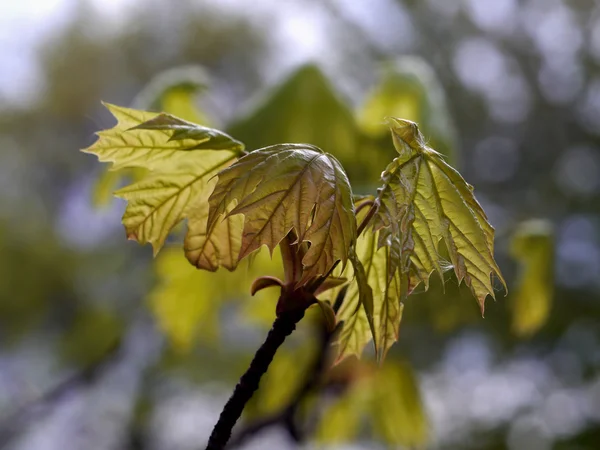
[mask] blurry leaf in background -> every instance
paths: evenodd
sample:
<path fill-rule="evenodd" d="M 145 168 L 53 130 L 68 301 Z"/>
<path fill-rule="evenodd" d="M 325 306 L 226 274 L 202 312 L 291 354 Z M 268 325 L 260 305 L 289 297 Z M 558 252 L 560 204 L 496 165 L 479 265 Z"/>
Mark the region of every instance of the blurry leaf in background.
<path fill-rule="evenodd" d="M 428 425 L 425 411 L 415 373 L 408 363 L 389 360 L 383 366 L 375 367 L 370 363 L 349 358 L 333 370 L 351 372 L 346 375 L 347 388 L 324 411 L 314 438 L 320 442 L 334 444 L 348 443 L 354 441 L 361 432 L 363 423 L 371 426 L 373 437 L 395 448 L 399 446 L 412 447 L 424 445 L 427 440 Z M 335 377 L 344 376 L 339 373 Z"/>
<path fill-rule="evenodd" d="M 190 350 L 196 340 L 213 342 L 218 336 L 221 308 L 228 301 L 241 302 L 241 317 L 245 320 L 269 327 L 275 317 L 275 308 L 279 293 L 279 289 L 264 289 L 251 298 L 249 290 L 252 280 L 258 276 L 271 275 L 282 276 L 280 251 L 275 251 L 272 260 L 267 249 L 261 249 L 249 265 L 240 265 L 236 271 L 231 272 L 221 269 L 213 273 L 197 269 L 189 264 L 179 248 L 170 248 L 162 251 L 156 259 L 155 265 L 158 281 L 149 294 L 149 306 L 156 318 L 160 328 L 167 336 L 175 349 L 184 352 Z"/>
<path fill-rule="evenodd" d="M 341 98 L 323 72 L 315 65 L 306 65 L 299 68 L 281 83 L 265 93 L 258 104 L 230 126 L 227 131 L 247 144 L 247 148 L 251 150 L 281 143 L 309 143 L 321 148 L 339 159 L 353 183 L 373 179 L 378 176 L 387 158 L 361 151 L 359 136 L 352 113 L 349 107 Z"/>
<path fill-rule="evenodd" d="M 388 130 L 385 124 L 385 117 L 401 117 L 418 123 L 420 127 L 430 140 L 428 144 L 443 154 L 448 162 L 452 163 L 456 161 L 457 141 L 457 135 L 448 109 L 444 91 L 431 66 L 424 60 L 415 56 L 404 56 L 392 62 L 387 62 L 383 67 L 379 81 L 367 94 L 362 106 L 358 112 L 358 123 L 362 131 L 369 136 L 376 139 L 388 136 Z"/>
<path fill-rule="evenodd" d="M 383 441 L 391 445 L 413 448 L 424 445 L 427 441 L 428 427 L 426 414 L 419 389 L 415 373 L 408 363 L 388 360 L 375 374 L 372 384 L 373 395 L 371 409 L 372 419 L 375 435 L 381 437 Z"/>
<path fill-rule="evenodd" d="M 512 328 L 516 335 L 526 337 L 535 333 L 544 325 L 549 315 L 552 303 L 554 280 L 553 272 L 554 266 L 554 232 L 552 224 L 545 220 L 529 220 L 520 224 L 512 237 L 510 252 L 520 265 L 520 275 L 515 289 L 510 298 L 513 316 L 512 321 Z"/>
<path fill-rule="evenodd" d="M 92 190 L 92 202 L 94 206 L 100 208 L 108 206 L 115 198 L 114 192 L 123 184 L 127 181 L 135 182 L 141 179 L 147 171 L 143 169 L 126 169 L 118 171 L 113 171 L 103 168 L 103 172 L 97 177 Z"/>
<path fill-rule="evenodd" d="M 124 329 L 124 322 L 112 312 L 95 307 L 89 307 L 87 306 L 74 316 L 71 327 L 62 335 L 62 353 L 67 360 L 74 362 L 81 366 L 87 366 L 100 360 L 112 347 L 116 345 L 122 334 Z"/>
<path fill-rule="evenodd" d="M 241 290 L 240 295 L 236 299 L 240 301 L 240 317 L 248 323 L 258 325 L 266 329 L 270 328 L 275 318 L 275 309 L 277 301 L 280 295 L 280 289 L 276 288 L 262 289 L 253 296 L 250 295 L 250 286 L 253 280 L 261 276 L 274 276 L 280 279 L 284 278 L 281 254 L 280 250 L 276 249 L 271 256 L 267 248 L 263 247 L 249 258 L 247 265 L 241 265 L 235 273 L 245 273 L 246 279 L 238 282 Z"/>
<path fill-rule="evenodd" d="M 206 126 L 211 126 L 212 122 L 204 111 L 200 110 L 197 104 L 196 99 L 201 92 L 207 89 L 208 83 L 208 77 L 203 68 L 199 66 L 185 66 L 170 69 L 160 73 L 149 82 L 133 101 L 133 108 L 143 110 L 168 113 L 189 121 Z M 118 171 L 105 170 L 98 178 L 93 189 L 93 203 L 99 207 L 106 206 L 114 197 L 113 192 L 126 180 L 133 182 L 138 181 L 146 174 L 145 170 L 138 168 L 134 168 L 126 170 Z"/>
<path fill-rule="evenodd" d="M 339 397 L 331 401 L 331 404 L 325 407 L 317 427 L 314 438 L 318 443 L 329 444 L 340 444 L 353 442 L 357 436 L 361 433 L 361 424 L 364 416 L 368 414 L 366 411 L 369 405 L 369 398 L 371 390 L 370 384 L 368 380 L 359 379 L 352 382 Z"/>
<path fill-rule="evenodd" d="M 216 286 L 219 272 L 215 274 L 197 269 L 189 264 L 179 248 L 174 249 L 166 249 L 156 258 L 155 265 L 158 281 L 148 296 L 149 305 L 158 323 L 159 328 L 166 334 L 175 349 L 184 352 L 190 350 L 195 339 L 213 340 L 217 337 L 219 320 L 219 313 L 223 298 L 226 294 L 220 292 L 220 288 L 226 286 Z"/>
<path fill-rule="evenodd" d="M 153 78 L 138 95 L 133 102 L 132 107 L 138 109 L 169 113 L 189 121 L 211 127 L 212 124 L 207 114 L 199 109 L 196 100 L 199 94 L 206 90 L 209 84 L 209 78 L 205 70 L 200 66 L 182 66 L 163 71 Z"/>
<path fill-rule="evenodd" d="M 99 132 L 99 139 L 83 152 L 96 154 L 101 162 L 113 162 L 111 169 L 142 168 L 152 172 L 138 182 L 120 189 L 115 195 L 125 199 L 128 203 L 123 219 L 128 238 L 133 239 L 142 244 L 151 243 L 155 254 L 160 250 L 172 228 L 185 218 L 199 205 L 205 204 L 216 181 L 212 179 L 215 174 L 235 160 L 243 148 L 243 144 L 225 134 L 213 129 L 202 127 L 166 114 L 158 114 L 114 106 L 106 105 L 119 122 L 113 128 Z M 210 240 L 211 228 L 200 240 Z M 199 230 L 195 227 L 190 226 L 188 234 Z M 218 255 L 214 247 L 206 249 Z M 214 264 L 203 268 L 215 270 Z M 217 265 L 222 262 L 217 258 Z"/>

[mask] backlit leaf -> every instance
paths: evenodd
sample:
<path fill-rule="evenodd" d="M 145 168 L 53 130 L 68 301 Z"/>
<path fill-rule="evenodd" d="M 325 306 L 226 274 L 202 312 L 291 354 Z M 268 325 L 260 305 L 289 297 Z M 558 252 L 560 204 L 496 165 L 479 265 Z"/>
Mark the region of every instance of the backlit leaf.
<path fill-rule="evenodd" d="M 413 282 L 423 282 L 427 288 L 430 274 L 435 270 L 442 276 L 443 261 L 438 252 L 439 241 L 443 239 L 448 250 L 451 262 L 459 282 L 464 281 L 477 299 L 483 315 L 485 298 L 489 295 L 495 296 L 490 276 L 496 275 L 507 288 L 493 256 L 493 242 L 494 230 L 473 194 L 473 187 L 466 183 L 459 173 L 445 162 L 439 153 L 427 146 L 423 136 L 414 122 L 391 118 L 390 123 L 394 145 L 399 155 L 386 169 L 382 175 L 384 183 L 380 189 L 378 199 L 381 205 L 375 221 L 375 230 L 387 228 L 402 241 L 401 252 L 403 256 L 410 256 L 410 260 L 406 262 L 411 273 Z"/>
<path fill-rule="evenodd" d="M 245 217 L 239 260 L 265 245 L 272 251 L 290 231 L 294 230 L 300 242 L 311 242 L 310 246 L 303 258 L 304 273 L 301 284 L 316 276 L 325 274 L 337 260 L 346 263 L 350 246 L 356 241 L 356 223 L 350 185 L 340 164 L 330 155 L 313 146 L 305 144 L 285 144 L 265 148 L 250 153 L 219 173 L 217 184 L 209 199 L 210 209 L 208 224 L 209 229 L 218 224 L 222 216 L 231 217 L 242 213 Z"/>
<path fill-rule="evenodd" d="M 143 110 L 156 111 L 164 111 L 186 120 L 211 126 L 212 122 L 208 116 L 198 108 L 195 98 L 199 92 L 205 90 L 208 84 L 208 78 L 203 69 L 197 66 L 186 66 L 170 69 L 160 73 L 149 82 L 133 101 L 134 108 Z M 98 206 L 106 206 L 113 198 L 113 192 L 126 180 L 132 182 L 139 181 L 145 174 L 145 170 L 137 168 L 119 172 L 108 170 L 103 172 L 97 179 L 93 192 L 93 203 Z"/>
<path fill-rule="evenodd" d="M 373 288 L 374 282 L 378 275 L 377 267 L 374 267 L 373 260 L 368 258 L 363 258 L 365 261 L 364 266 L 358 253 L 360 252 L 368 255 L 369 249 L 368 244 L 363 244 L 364 238 L 359 239 L 360 244 L 356 251 L 352 250 L 350 254 L 355 280 L 349 287 L 344 300 L 338 312 L 338 321 L 345 321 L 337 341 L 339 354 L 337 360 L 339 361 L 352 354 L 360 356 L 365 346 L 369 341 L 371 336 L 375 336 Z M 374 343 L 377 352 L 377 339 Z"/>
<path fill-rule="evenodd" d="M 520 264 L 520 275 L 516 290 L 510 298 L 511 302 L 513 315 L 512 325 L 514 333 L 520 336 L 528 336 L 536 332 L 547 321 L 552 303 L 554 281 L 553 277 L 554 247 L 553 228 L 549 222 L 540 220 L 531 220 L 521 224 L 513 236 L 510 249 L 512 255 Z"/>
<path fill-rule="evenodd" d="M 376 436 L 381 437 L 387 444 L 412 448 L 424 445 L 427 439 L 428 424 L 417 381 L 412 368 L 407 364 L 394 361 L 389 361 L 376 372 L 372 382 L 372 401 L 371 408 L 373 425 Z"/>
<path fill-rule="evenodd" d="M 156 318 L 158 326 L 167 336 L 173 348 L 181 352 L 185 352 L 191 349 L 195 339 L 201 337 L 205 341 L 216 338 L 218 332 L 219 302 L 215 302 L 216 297 L 221 298 L 225 294 L 216 291 L 213 287 L 217 280 L 219 273 L 215 274 L 197 270 L 187 262 L 181 253 L 181 249 L 171 249 L 167 248 L 157 257 L 155 266 L 158 277 L 158 282 L 151 292 L 148 299 L 150 308 Z"/>
<path fill-rule="evenodd" d="M 357 255 L 363 269 L 357 271 L 355 267 L 356 282 L 352 283 L 348 289 L 344 302 L 338 312 L 337 319 L 344 322 L 337 341 L 339 352 L 338 361 L 350 355 L 360 356 L 367 343 L 373 338 L 378 359 L 382 360 L 390 347 L 398 338 L 398 333 L 403 307 L 401 300 L 402 291 L 401 272 L 395 269 L 395 262 L 398 258 L 397 251 L 390 245 L 379 247 L 379 234 L 385 231 L 375 232 L 369 230 L 359 237 L 357 245 Z M 370 310 L 372 318 L 371 323 L 368 319 Z"/>
<path fill-rule="evenodd" d="M 394 361 L 389 361 L 381 367 L 374 367 L 367 362 L 349 359 L 344 362 L 355 364 L 337 365 L 334 370 L 343 369 L 346 373 L 345 381 L 348 385 L 331 404 L 326 406 L 315 435 L 315 439 L 320 442 L 340 444 L 355 441 L 358 432 L 365 429 L 364 425 L 369 425 L 374 440 L 382 441 L 391 448 L 419 448 L 426 443 L 428 427 L 425 410 L 415 375 L 411 367 L 405 363 Z"/>
<path fill-rule="evenodd" d="M 117 191 L 116 195 L 129 202 L 122 220 L 128 236 L 142 244 L 152 243 L 155 255 L 163 245 L 170 230 L 183 219 L 188 218 L 189 231 L 186 240 L 187 255 L 192 263 L 207 270 L 215 270 L 220 264 L 232 270 L 237 262 L 230 256 L 236 253 L 239 247 L 239 238 L 234 237 L 241 232 L 240 221 L 228 220 L 210 228 L 206 227 L 208 197 L 216 181 L 213 176 L 230 164 L 242 153 L 243 146 L 240 142 L 218 131 L 191 123 L 167 114 L 158 114 L 106 105 L 119 122 L 114 128 L 99 132 L 99 140 L 84 152 L 97 154 L 100 161 L 112 162 L 111 169 L 140 168 L 148 170 L 148 174 L 138 181 Z"/>
<path fill-rule="evenodd" d="M 195 101 L 199 94 L 206 90 L 209 85 L 209 78 L 202 66 L 192 65 L 171 68 L 161 72 L 152 79 L 135 98 L 132 106 L 137 109 L 156 111 L 163 111 L 192 122 L 213 126 L 212 122 L 205 112 L 199 109 Z"/>

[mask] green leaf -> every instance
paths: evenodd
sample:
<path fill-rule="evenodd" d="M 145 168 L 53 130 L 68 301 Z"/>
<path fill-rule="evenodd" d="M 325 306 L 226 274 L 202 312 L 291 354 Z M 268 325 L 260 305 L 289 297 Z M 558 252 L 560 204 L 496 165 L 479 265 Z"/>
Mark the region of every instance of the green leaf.
<path fill-rule="evenodd" d="M 325 410 L 315 432 L 315 439 L 318 443 L 333 444 L 340 444 L 349 442 L 353 442 L 360 431 L 362 419 L 369 405 L 370 396 L 368 380 L 363 380 L 359 379 L 354 381 L 342 394 L 340 397 L 331 402 Z"/>
<path fill-rule="evenodd" d="M 215 272 L 220 266 L 232 271 L 236 269 L 238 262 L 238 257 L 242 242 L 241 238 L 244 220 L 242 216 L 229 216 L 217 223 L 209 229 L 207 224 L 209 211 L 208 198 L 208 193 L 214 184 L 215 179 L 210 182 L 210 188 L 205 191 L 206 196 L 191 210 L 188 216 L 188 230 L 184 240 L 184 251 L 189 262 L 199 268 Z"/>
<path fill-rule="evenodd" d="M 325 410 L 315 434 L 315 439 L 320 442 L 340 444 L 355 441 L 357 434 L 364 429 L 363 424 L 369 425 L 373 433 L 372 440 L 376 439 L 384 442 L 392 448 L 419 448 L 426 443 L 428 427 L 427 420 L 416 377 L 411 367 L 406 363 L 391 361 L 380 367 L 374 367 L 367 363 L 353 359 L 349 359 L 334 368 L 338 373 L 337 377 L 347 382 L 346 388 Z"/>
<path fill-rule="evenodd" d="M 401 362 L 389 361 L 377 371 L 372 381 L 372 397 L 371 410 L 373 427 L 376 435 L 382 437 L 385 442 L 391 445 L 409 448 L 417 448 L 426 443 L 428 427 L 427 420 L 416 377 L 410 365 Z"/>
<path fill-rule="evenodd" d="M 218 174 L 218 181 L 209 199 L 210 210 L 208 221 L 209 229 L 219 223 L 220 217 L 231 217 L 242 213 L 245 217 L 239 260 L 265 245 L 272 251 L 292 229 L 298 237 L 298 241 L 312 243 L 301 261 L 304 267 L 303 276 L 298 284 L 303 284 L 312 278 L 326 274 L 336 261 L 347 262 L 349 249 L 356 240 L 356 224 L 350 184 L 339 162 L 330 155 L 313 146 L 305 144 L 286 144 L 269 147 L 252 152 Z"/>
<path fill-rule="evenodd" d="M 379 190 L 378 200 L 380 207 L 374 222 L 374 230 L 387 229 L 402 243 L 400 251 L 402 256 L 399 266 L 401 271 L 410 270 L 413 285 L 407 287 L 409 291 L 414 288 L 414 283 L 423 282 L 427 289 L 430 274 L 435 270 L 442 277 L 443 261 L 438 252 L 439 241 L 443 239 L 459 282 L 464 281 L 478 301 L 483 315 L 485 298 L 489 295 L 495 296 L 490 276 L 495 275 L 500 279 L 506 290 L 506 285 L 493 256 L 493 246 L 494 230 L 473 194 L 473 187 L 466 183 L 459 173 L 445 162 L 440 154 L 426 145 L 424 138 L 415 123 L 406 120 L 391 118 L 390 123 L 394 145 L 399 155 L 382 174 L 384 184 Z"/>
<path fill-rule="evenodd" d="M 133 101 L 133 108 L 155 111 L 164 111 L 190 121 L 212 126 L 212 122 L 203 111 L 199 109 L 195 101 L 197 96 L 207 90 L 209 83 L 209 78 L 202 66 L 188 65 L 168 69 L 155 76 L 142 90 Z"/>
<path fill-rule="evenodd" d="M 356 282 L 350 285 L 343 303 L 337 315 L 338 321 L 345 321 L 337 341 L 339 351 L 338 362 L 351 355 L 360 356 L 367 343 L 373 338 L 378 361 L 382 361 L 392 344 L 397 340 L 403 307 L 402 300 L 402 274 L 394 268 L 398 257 L 395 243 L 379 247 L 380 235 L 386 231 L 374 232 L 368 230 L 359 237 L 357 245 L 357 257 L 358 265 L 354 265 L 356 278 Z"/>
<path fill-rule="evenodd" d="M 196 341 L 207 342 L 214 341 L 219 336 L 219 320 L 221 308 L 228 302 L 239 302 L 240 318 L 246 322 L 268 329 L 272 325 L 276 303 L 280 293 L 279 289 L 264 289 L 252 296 L 248 289 L 254 279 L 267 275 L 282 276 L 281 258 L 277 250 L 271 259 L 267 251 L 259 251 L 250 266 L 243 264 L 234 271 L 219 270 L 214 273 L 195 269 L 182 254 L 180 248 L 166 248 L 157 256 L 154 266 L 157 280 L 148 297 L 150 308 L 157 321 L 158 326 L 168 338 L 173 348 L 181 353 L 189 352 Z"/>
<path fill-rule="evenodd" d="M 106 105 L 119 122 L 111 129 L 99 132 L 99 140 L 83 152 L 96 154 L 100 161 L 113 163 L 111 169 L 143 168 L 149 173 L 138 181 L 117 191 L 116 195 L 129 202 L 122 220 L 128 237 L 142 244 L 152 243 L 155 255 L 163 245 L 169 232 L 184 218 L 188 218 L 188 233 L 186 237 L 187 255 L 191 262 L 201 268 L 214 271 L 220 264 L 232 270 L 237 262 L 231 255 L 236 253 L 239 246 L 239 239 L 235 235 L 241 233 L 241 222 L 232 219 L 210 228 L 206 228 L 207 210 L 207 200 L 216 182 L 212 177 L 233 162 L 242 151 L 243 144 L 218 131 L 199 126 L 167 114 L 158 114 Z"/>
<path fill-rule="evenodd" d="M 356 251 L 352 248 L 350 256 L 355 279 L 348 289 L 346 296 L 338 313 L 338 321 L 345 321 L 337 340 L 338 352 L 337 362 L 353 354 L 359 357 L 372 336 L 376 336 L 374 318 L 374 308 L 373 281 L 378 277 L 378 270 L 373 263 L 373 259 L 366 259 L 364 266 L 357 252 L 361 252 L 368 255 L 370 248 L 364 244 L 364 238 L 360 237 Z M 378 343 L 375 338 L 374 343 L 376 353 Z"/>
<path fill-rule="evenodd" d="M 199 271 L 189 264 L 182 255 L 180 249 L 170 249 L 166 248 L 156 259 L 155 268 L 159 282 L 153 287 L 148 298 L 150 309 L 156 318 L 158 326 L 168 337 L 173 348 L 182 353 L 189 351 L 196 339 L 201 337 L 203 341 L 215 339 L 218 333 L 219 313 L 219 308 L 222 303 L 214 300 L 224 297 L 225 293 L 218 292 L 214 287 L 217 282 L 221 272 L 215 274 Z M 217 283 L 222 286 L 232 286 L 227 283 Z"/>
<path fill-rule="evenodd" d="M 511 254 L 520 264 L 520 274 L 516 289 L 510 299 L 513 313 L 512 326 L 514 333 L 519 336 L 530 336 L 539 330 L 545 323 L 549 315 L 553 297 L 554 231 L 550 222 L 542 220 L 530 220 L 520 224 L 512 239 L 510 248 Z"/>

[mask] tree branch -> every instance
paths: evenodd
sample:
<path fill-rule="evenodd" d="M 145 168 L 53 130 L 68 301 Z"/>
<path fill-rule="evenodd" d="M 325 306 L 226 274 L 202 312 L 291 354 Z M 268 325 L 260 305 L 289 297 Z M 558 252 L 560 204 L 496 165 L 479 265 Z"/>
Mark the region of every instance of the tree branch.
<path fill-rule="evenodd" d="M 299 428 L 296 421 L 296 414 L 301 404 L 305 398 L 319 386 L 322 377 L 328 367 L 327 361 L 329 356 L 329 347 L 337 330 L 330 332 L 323 321 L 319 324 L 320 340 L 318 352 L 314 361 L 308 372 L 307 376 L 294 395 L 287 406 L 278 412 L 250 423 L 248 424 L 233 437 L 227 447 L 229 449 L 242 445 L 249 439 L 264 429 L 273 426 L 278 425 L 283 426 L 290 436 L 296 442 L 301 442 L 305 434 L 305 430 Z"/>
<path fill-rule="evenodd" d="M 85 384 L 91 384 L 101 375 L 106 366 L 115 360 L 122 348 L 123 339 L 118 339 L 114 344 L 110 346 L 102 356 L 96 361 L 76 372 L 38 398 L 22 406 L 7 418 L 0 423 L 0 448 L 4 448 L 33 418 L 39 414 L 46 412 L 44 408 L 56 402 L 69 392 Z"/>
<path fill-rule="evenodd" d="M 246 404 L 258 388 L 261 377 L 267 370 L 278 348 L 294 330 L 298 322 L 303 318 L 306 307 L 282 311 L 274 322 L 272 327 L 267 336 L 266 340 L 258 350 L 247 371 L 243 374 L 232 395 L 227 402 L 209 439 L 206 450 L 223 450 L 230 438 L 233 427 L 241 415 Z"/>

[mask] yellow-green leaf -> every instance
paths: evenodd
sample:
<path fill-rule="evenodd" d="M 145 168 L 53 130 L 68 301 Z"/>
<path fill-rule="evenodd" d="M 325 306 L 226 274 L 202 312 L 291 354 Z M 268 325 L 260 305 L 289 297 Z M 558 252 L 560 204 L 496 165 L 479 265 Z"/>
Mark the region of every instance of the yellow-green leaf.
<path fill-rule="evenodd" d="M 180 150 L 226 150 L 234 152 L 240 155 L 244 148 L 244 145 L 230 136 L 218 130 L 206 127 L 189 122 L 169 114 L 163 113 L 157 115 L 153 118 L 133 127 L 127 131 L 138 130 L 158 130 L 169 133 L 169 138 L 166 142 L 177 141 L 187 141 L 187 145 L 177 149 Z"/>
<path fill-rule="evenodd" d="M 150 308 L 157 321 L 158 326 L 168 338 L 173 348 L 183 353 L 190 350 L 196 341 L 206 342 L 218 338 L 220 310 L 229 301 L 239 302 L 239 316 L 246 322 L 268 329 L 274 320 L 276 303 L 280 293 L 278 289 L 263 289 L 252 298 L 248 289 L 253 279 L 267 275 L 281 276 L 281 259 L 277 251 L 271 258 L 267 251 L 260 251 L 251 265 L 242 264 L 233 272 L 221 270 L 212 273 L 202 270 L 198 270 L 188 263 L 179 248 L 166 248 L 156 258 L 155 269 L 157 282 L 148 296 Z"/>
<path fill-rule="evenodd" d="M 209 199 L 210 210 L 208 221 L 209 228 L 218 224 L 221 217 L 231 217 L 242 213 L 245 217 L 240 255 L 239 260 L 265 245 L 272 251 L 292 229 L 300 242 L 311 242 L 310 247 L 302 259 L 304 270 L 300 285 L 317 276 L 324 275 L 336 261 L 347 262 L 349 249 L 356 240 L 356 224 L 350 184 L 339 162 L 330 155 L 313 146 L 306 144 L 285 144 L 265 148 L 250 153 L 219 173 L 217 184 Z"/>
<path fill-rule="evenodd" d="M 513 331 L 519 336 L 529 336 L 536 332 L 547 321 L 552 303 L 554 281 L 553 280 L 554 246 L 553 227 L 549 222 L 541 220 L 530 220 L 521 224 L 513 236 L 511 244 L 511 254 L 520 264 L 520 274 L 516 289 L 510 298 L 513 312 L 512 325 Z"/>
<path fill-rule="evenodd" d="M 368 379 L 366 384 L 362 380 L 357 380 L 346 389 L 339 398 L 335 399 L 324 411 L 315 433 L 315 441 L 330 444 L 338 444 L 352 442 L 358 434 L 363 417 L 366 415 L 370 397 L 369 386 Z"/>
<path fill-rule="evenodd" d="M 438 252 L 439 241 L 443 239 L 448 250 L 453 267 L 459 282 L 464 281 L 478 301 L 483 315 L 485 298 L 489 295 L 495 297 L 491 279 L 493 275 L 500 279 L 506 290 L 506 285 L 493 256 L 493 244 L 494 230 L 473 193 L 473 187 L 466 183 L 459 173 L 445 162 L 440 154 L 426 145 L 424 138 L 415 123 L 406 120 L 390 118 L 390 125 L 394 144 L 399 155 L 382 174 L 384 185 L 380 188 L 378 199 L 381 205 L 375 221 L 375 229 L 388 228 L 402 241 L 402 254 L 411 258 L 408 264 L 413 279 L 424 283 L 427 289 L 430 274 L 435 270 L 442 276 L 443 261 Z"/>
<path fill-rule="evenodd" d="M 389 361 L 378 370 L 372 381 L 372 402 L 371 407 L 373 427 L 376 435 L 381 437 L 387 444 L 411 448 L 421 446 L 427 442 L 427 436 L 428 424 L 417 381 L 412 369 L 408 364 L 394 361 Z"/>
<path fill-rule="evenodd" d="M 360 356 L 367 343 L 373 338 L 378 360 L 382 360 L 393 343 L 397 340 L 402 311 L 402 273 L 396 269 L 397 251 L 397 245 L 392 243 L 380 247 L 380 234 L 384 231 L 376 232 L 369 230 L 359 237 L 357 245 L 357 257 L 360 263 L 359 270 L 354 270 L 356 281 L 350 285 L 343 303 L 337 315 L 338 321 L 345 321 L 337 341 L 339 352 L 338 361 L 350 355 Z"/>
<path fill-rule="evenodd" d="M 156 111 L 164 111 L 190 121 L 203 124 L 212 127 L 212 122 L 205 112 L 199 109 L 195 101 L 198 95 L 207 89 L 209 85 L 209 78 L 202 66 L 192 65 L 186 65 L 165 70 L 154 77 L 142 90 L 133 101 L 133 108 Z"/>
<path fill-rule="evenodd" d="M 239 253 L 241 246 L 242 229 L 244 220 L 242 216 L 227 216 L 221 221 L 216 223 L 209 229 L 207 225 L 209 208 L 207 196 L 202 201 L 197 203 L 188 216 L 188 231 L 185 237 L 184 244 L 185 254 L 189 262 L 199 268 L 215 272 L 220 266 L 232 271 L 237 267 Z M 211 180 L 210 186 L 215 185 Z"/>
<path fill-rule="evenodd" d="M 212 122 L 205 112 L 201 111 L 194 101 L 197 93 L 205 89 L 209 80 L 202 68 L 197 66 L 185 66 L 170 69 L 160 73 L 149 82 L 133 101 L 134 107 L 138 109 L 154 111 L 164 111 L 186 120 L 211 126 Z M 118 172 L 108 170 L 103 172 L 98 178 L 93 191 L 93 203 L 98 206 L 106 206 L 113 198 L 113 192 L 121 185 L 123 180 L 128 180 L 132 182 L 139 181 L 145 175 L 145 170 L 137 168 Z"/>
<path fill-rule="evenodd" d="M 181 249 L 165 249 L 156 260 L 155 266 L 158 277 L 158 282 L 151 292 L 148 299 L 150 308 L 156 318 L 158 326 L 169 338 L 170 342 L 175 349 L 181 352 L 185 352 L 191 349 L 195 339 L 202 337 L 204 341 L 216 338 L 218 330 L 219 307 L 221 303 L 215 301 L 215 295 L 224 295 L 216 291 L 214 287 L 217 282 L 218 275 L 197 270 L 187 262 L 181 253 Z"/>
<path fill-rule="evenodd" d="M 111 129 L 99 132 L 99 140 L 85 151 L 97 155 L 100 161 L 112 162 L 112 169 L 139 168 L 148 170 L 148 174 L 135 183 L 121 189 L 115 194 L 128 202 L 123 221 L 128 237 L 142 244 L 152 243 L 155 255 L 163 245 L 170 230 L 183 219 L 188 218 L 189 231 L 186 240 L 189 260 L 199 267 L 214 271 L 220 264 L 232 270 L 235 266 L 234 259 L 227 256 L 237 252 L 235 233 L 241 233 L 241 228 L 232 220 L 211 228 L 206 228 L 207 210 L 207 201 L 216 181 L 211 178 L 235 160 L 244 147 L 241 143 L 219 131 L 196 125 L 170 115 L 153 113 L 106 105 L 119 122 Z"/>

